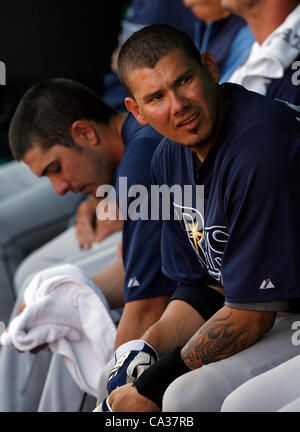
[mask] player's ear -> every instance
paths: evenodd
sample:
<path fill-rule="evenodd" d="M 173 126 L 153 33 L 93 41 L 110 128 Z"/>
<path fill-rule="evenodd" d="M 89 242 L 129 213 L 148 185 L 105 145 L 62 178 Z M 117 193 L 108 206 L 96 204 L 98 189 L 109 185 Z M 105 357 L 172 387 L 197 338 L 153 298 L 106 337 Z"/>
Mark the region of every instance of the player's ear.
<path fill-rule="evenodd" d="M 215 57 L 211 54 L 207 52 L 204 52 L 201 56 L 201 60 L 202 64 L 208 72 L 212 78 L 215 83 L 218 83 L 220 79 L 220 76 L 219 69 L 216 62 Z"/>
<path fill-rule="evenodd" d="M 139 123 L 143 126 L 147 125 L 148 123 L 148 122 L 144 117 L 142 113 L 139 108 L 139 107 L 134 99 L 130 97 L 126 97 L 125 100 L 125 105 L 128 111 L 130 111 L 134 116 Z"/>
<path fill-rule="evenodd" d="M 98 137 L 92 125 L 88 122 L 84 120 L 77 120 L 72 124 L 71 129 L 71 134 L 74 142 L 78 145 L 96 145 L 98 142 Z"/>

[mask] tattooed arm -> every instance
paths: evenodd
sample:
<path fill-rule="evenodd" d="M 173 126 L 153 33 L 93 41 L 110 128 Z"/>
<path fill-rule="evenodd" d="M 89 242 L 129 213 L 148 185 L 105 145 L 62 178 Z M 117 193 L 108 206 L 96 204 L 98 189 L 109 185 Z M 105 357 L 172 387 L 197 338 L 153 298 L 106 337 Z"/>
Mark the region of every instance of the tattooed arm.
<path fill-rule="evenodd" d="M 256 342 L 265 333 L 271 329 L 273 325 L 277 312 L 269 312 L 237 309 L 224 306 L 205 323 L 201 326 L 183 348 L 181 352 L 181 356 L 188 368 L 192 370 L 235 354 L 247 348 Z"/>

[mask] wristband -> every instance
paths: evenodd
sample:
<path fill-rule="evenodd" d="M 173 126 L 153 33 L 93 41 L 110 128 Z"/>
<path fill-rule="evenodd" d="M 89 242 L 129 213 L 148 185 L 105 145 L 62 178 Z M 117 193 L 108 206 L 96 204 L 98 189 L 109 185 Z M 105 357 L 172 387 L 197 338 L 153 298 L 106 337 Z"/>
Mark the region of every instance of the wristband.
<path fill-rule="evenodd" d="M 158 407 L 162 408 L 162 401 L 164 393 L 168 386 L 178 377 L 190 371 L 181 357 L 181 347 L 178 347 L 173 350 L 159 359 L 159 360 L 142 374 L 135 383 L 135 386 L 140 394 L 155 402 Z"/>

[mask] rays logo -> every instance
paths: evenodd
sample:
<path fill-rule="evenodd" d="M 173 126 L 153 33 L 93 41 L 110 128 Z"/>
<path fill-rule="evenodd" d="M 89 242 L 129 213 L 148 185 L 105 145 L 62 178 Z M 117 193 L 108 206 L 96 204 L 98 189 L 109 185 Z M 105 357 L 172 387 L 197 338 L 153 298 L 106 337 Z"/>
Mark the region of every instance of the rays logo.
<path fill-rule="evenodd" d="M 226 243 L 228 239 L 229 235 L 226 227 L 214 225 L 212 226 L 206 227 L 204 221 L 204 210 L 202 213 L 196 209 L 189 207 L 179 205 L 174 203 L 174 210 L 179 220 L 181 220 L 188 237 L 189 241 L 197 256 L 201 264 L 218 282 L 222 283 L 221 268 L 222 257 Z"/>

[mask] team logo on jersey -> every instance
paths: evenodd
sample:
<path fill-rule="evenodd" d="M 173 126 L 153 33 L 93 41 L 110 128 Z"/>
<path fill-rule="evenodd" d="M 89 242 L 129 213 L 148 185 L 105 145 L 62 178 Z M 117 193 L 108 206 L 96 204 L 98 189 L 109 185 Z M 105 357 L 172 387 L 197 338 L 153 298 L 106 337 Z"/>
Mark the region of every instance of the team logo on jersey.
<path fill-rule="evenodd" d="M 182 221 L 190 243 L 203 267 L 208 270 L 209 274 L 215 278 L 218 282 L 222 283 L 221 268 L 222 257 L 226 243 L 228 239 L 229 235 L 226 227 L 217 225 L 209 226 L 205 226 L 204 218 L 200 211 L 191 207 L 185 207 L 174 203 L 174 210 L 177 215 L 178 219 Z"/>

